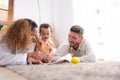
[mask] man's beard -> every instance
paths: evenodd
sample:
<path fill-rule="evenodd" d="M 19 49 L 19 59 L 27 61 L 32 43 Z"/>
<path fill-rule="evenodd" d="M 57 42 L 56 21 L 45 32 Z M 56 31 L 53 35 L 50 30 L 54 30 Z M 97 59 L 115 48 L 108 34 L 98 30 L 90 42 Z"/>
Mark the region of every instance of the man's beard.
<path fill-rule="evenodd" d="M 75 43 L 71 42 L 70 45 L 70 47 L 75 47 L 79 45 L 79 43 Z"/>
<path fill-rule="evenodd" d="M 79 46 L 79 42 L 77 43 L 70 42 L 69 41 L 70 47 L 77 48 Z M 72 45 L 70 44 L 72 43 Z"/>

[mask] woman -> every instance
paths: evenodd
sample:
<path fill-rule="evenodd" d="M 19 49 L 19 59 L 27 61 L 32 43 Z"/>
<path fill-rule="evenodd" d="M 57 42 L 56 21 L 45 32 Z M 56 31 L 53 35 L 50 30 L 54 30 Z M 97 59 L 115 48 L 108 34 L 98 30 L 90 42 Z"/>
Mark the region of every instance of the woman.
<path fill-rule="evenodd" d="M 33 41 L 32 36 L 36 34 L 36 31 L 37 25 L 33 20 L 29 19 L 20 19 L 18 20 L 17 20 L 12 23 L 4 34 L 5 35 L 1 36 L 0 45 L 0 64 L 1 66 L 12 65 L 16 65 L 25 64 L 30 63 L 28 64 L 37 63 L 41 63 L 40 59 L 39 58 L 40 54 L 39 53 L 41 52 L 31 52 L 30 48 L 31 48 Z"/>

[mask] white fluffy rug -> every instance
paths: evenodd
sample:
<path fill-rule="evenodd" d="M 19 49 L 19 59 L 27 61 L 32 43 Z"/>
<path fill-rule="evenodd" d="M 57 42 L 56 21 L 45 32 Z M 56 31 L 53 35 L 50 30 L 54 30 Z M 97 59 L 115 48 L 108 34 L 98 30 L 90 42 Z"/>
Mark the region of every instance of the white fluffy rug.
<path fill-rule="evenodd" d="M 66 63 L 57 64 L 53 64 L 49 65 L 51 64 L 35 65 L 28 65 L 12 66 L 7 66 L 6 68 L 10 69 L 10 70 L 14 71 L 19 74 L 25 77 L 29 80 L 120 80 L 120 62 L 97 62 L 95 63 L 82 63 L 78 64 Z"/>

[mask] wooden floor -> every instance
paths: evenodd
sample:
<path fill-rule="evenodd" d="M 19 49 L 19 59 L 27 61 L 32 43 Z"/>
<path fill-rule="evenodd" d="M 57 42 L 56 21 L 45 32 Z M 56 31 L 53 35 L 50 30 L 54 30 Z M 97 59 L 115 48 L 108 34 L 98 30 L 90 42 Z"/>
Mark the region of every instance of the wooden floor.
<path fill-rule="evenodd" d="M 2 67 L 0 67 L 0 80 L 28 80 L 23 77 L 15 73 L 14 72 Z"/>

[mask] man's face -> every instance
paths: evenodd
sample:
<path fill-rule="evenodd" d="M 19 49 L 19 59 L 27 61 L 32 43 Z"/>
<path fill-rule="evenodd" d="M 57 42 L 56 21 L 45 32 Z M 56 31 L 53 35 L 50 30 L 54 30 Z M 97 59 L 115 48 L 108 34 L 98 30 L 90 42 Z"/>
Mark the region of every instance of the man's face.
<path fill-rule="evenodd" d="M 82 36 L 81 36 L 77 33 L 73 32 L 70 32 L 68 36 L 68 39 L 70 47 L 74 47 L 78 46 L 80 41 L 82 40 Z"/>

